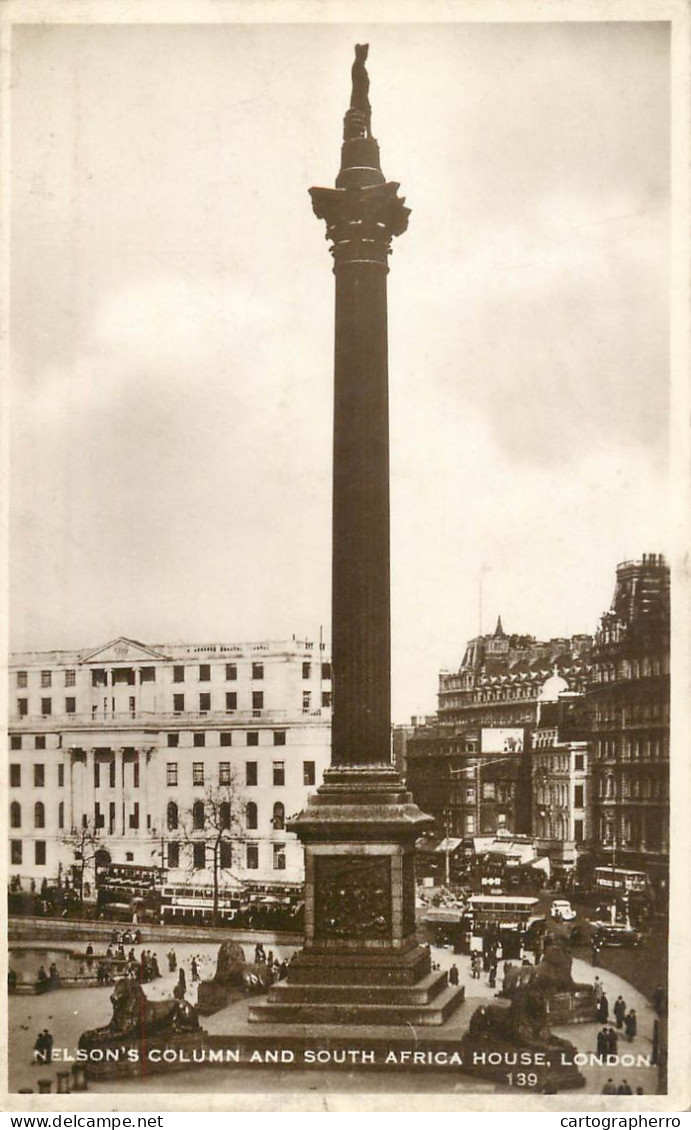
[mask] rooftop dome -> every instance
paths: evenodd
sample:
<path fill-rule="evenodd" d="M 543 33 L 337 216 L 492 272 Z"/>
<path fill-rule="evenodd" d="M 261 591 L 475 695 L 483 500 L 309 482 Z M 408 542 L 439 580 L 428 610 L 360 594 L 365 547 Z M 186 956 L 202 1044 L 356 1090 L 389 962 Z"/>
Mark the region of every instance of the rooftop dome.
<path fill-rule="evenodd" d="M 560 695 L 564 692 L 569 690 L 569 686 L 566 680 L 557 674 L 556 667 L 554 672 L 543 684 L 538 694 L 538 701 L 543 702 L 552 702 L 557 701 Z"/>

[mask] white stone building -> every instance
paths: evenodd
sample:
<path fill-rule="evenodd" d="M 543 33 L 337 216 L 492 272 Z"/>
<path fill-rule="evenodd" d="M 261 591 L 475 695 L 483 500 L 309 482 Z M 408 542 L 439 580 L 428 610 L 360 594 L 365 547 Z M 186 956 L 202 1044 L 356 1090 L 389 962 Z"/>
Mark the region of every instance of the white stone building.
<path fill-rule="evenodd" d="M 167 881 L 208 881 L 213 852 L 200 825 L 199 804 L 215 799 L 232 807 L 221 814 L 227 826 L 222 864 L 227 883 L 296 883 L 303 877 L 302 848 L 295 836 L 285 830 L 285 820 L 300 810 L 321 780 L 330 759 L 331 668 L 322 643 L 296 640 L 239 644 L 146 644 L 121 637 L 97 649 L 13 654 L 9 671 L 9 874 L 39 884 L 73 872 L 82 846 L 85 867 L 98 850 L 100 863 L 164 867 Z"/>
<path fill-rule="evenodd" d="M 547 854 L 556 867 L 572 868 L 591 837 L 590 817 L 592 806 L 589 746 L 582 728 L 582 719 L 578 712 L 583 702 L 583 695 L 570 691 L 568 683 L 555 672 L 543 685 L 538 696 L 538 725 L 532 736 L 532 793 L 533 833 L 538 850 Z"/>

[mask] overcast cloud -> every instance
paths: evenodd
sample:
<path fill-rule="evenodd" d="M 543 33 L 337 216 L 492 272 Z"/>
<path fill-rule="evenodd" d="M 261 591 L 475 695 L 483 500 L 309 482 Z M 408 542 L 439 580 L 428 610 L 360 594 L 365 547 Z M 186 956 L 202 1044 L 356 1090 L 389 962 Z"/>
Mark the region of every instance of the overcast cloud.
<path fill-rule="evenodd" d="M 484 563 L 484 630 L 501 611 L 505 628 L 546 637 L 592 630 L 610 599 L 617 560 L 667 548 L 669 86 L 667 26 L 640 24 L 386 26 L 37 26 L 14 29 L 12 236 L 12 647 L 96 646 L 122 633 L 148 642 L 230 640 L 329 635 L 333 278 L 322 225 L 312 216 L 307 188 L 335 180 L 354 42 L 369 41 L 373 125 L 388 178 L 398 181 L 412 211 L 409 231 L 395 242 L 389 279 L 392 476 L 394 718 L 433 708 L 438 668 L 458 665 L 466 640 L 478 630 L 478 575 Z"/>

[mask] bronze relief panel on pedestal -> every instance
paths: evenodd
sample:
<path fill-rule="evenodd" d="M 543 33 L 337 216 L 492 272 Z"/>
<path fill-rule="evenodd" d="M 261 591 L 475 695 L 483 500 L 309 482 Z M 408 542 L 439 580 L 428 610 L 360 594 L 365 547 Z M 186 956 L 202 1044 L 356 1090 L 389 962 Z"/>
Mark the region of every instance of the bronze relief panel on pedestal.
<path fill-rule="evenodd" d="M 315 937 L 323 939 L 364 940 L 383 940 L 392 937 L 391 860 L 389 856 L 344 856 L 316 856 L 315 861 Z"/>

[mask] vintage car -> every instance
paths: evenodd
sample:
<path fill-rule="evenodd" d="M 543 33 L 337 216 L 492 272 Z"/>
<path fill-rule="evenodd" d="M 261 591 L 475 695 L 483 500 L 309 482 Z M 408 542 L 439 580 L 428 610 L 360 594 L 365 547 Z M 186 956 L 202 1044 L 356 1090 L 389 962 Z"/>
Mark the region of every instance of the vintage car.
<path fill-rule="evenodd" d="M 570 921 L 576 918 L 576 912 L 572 907 L 570 901 L 563 899 L 558 899 L 552 901 L 551 910 L 551 917 L 557 919 L 564 921 Z"/>
<path fill-rule="evenodd" d="M 591 921 L 590 925 L 591 929 L 591 944 L 603 947 L 637 947 L 643 944 L 643 936 L 639 931 L 624 923 L 615 923 L 600 921 Z"/>

